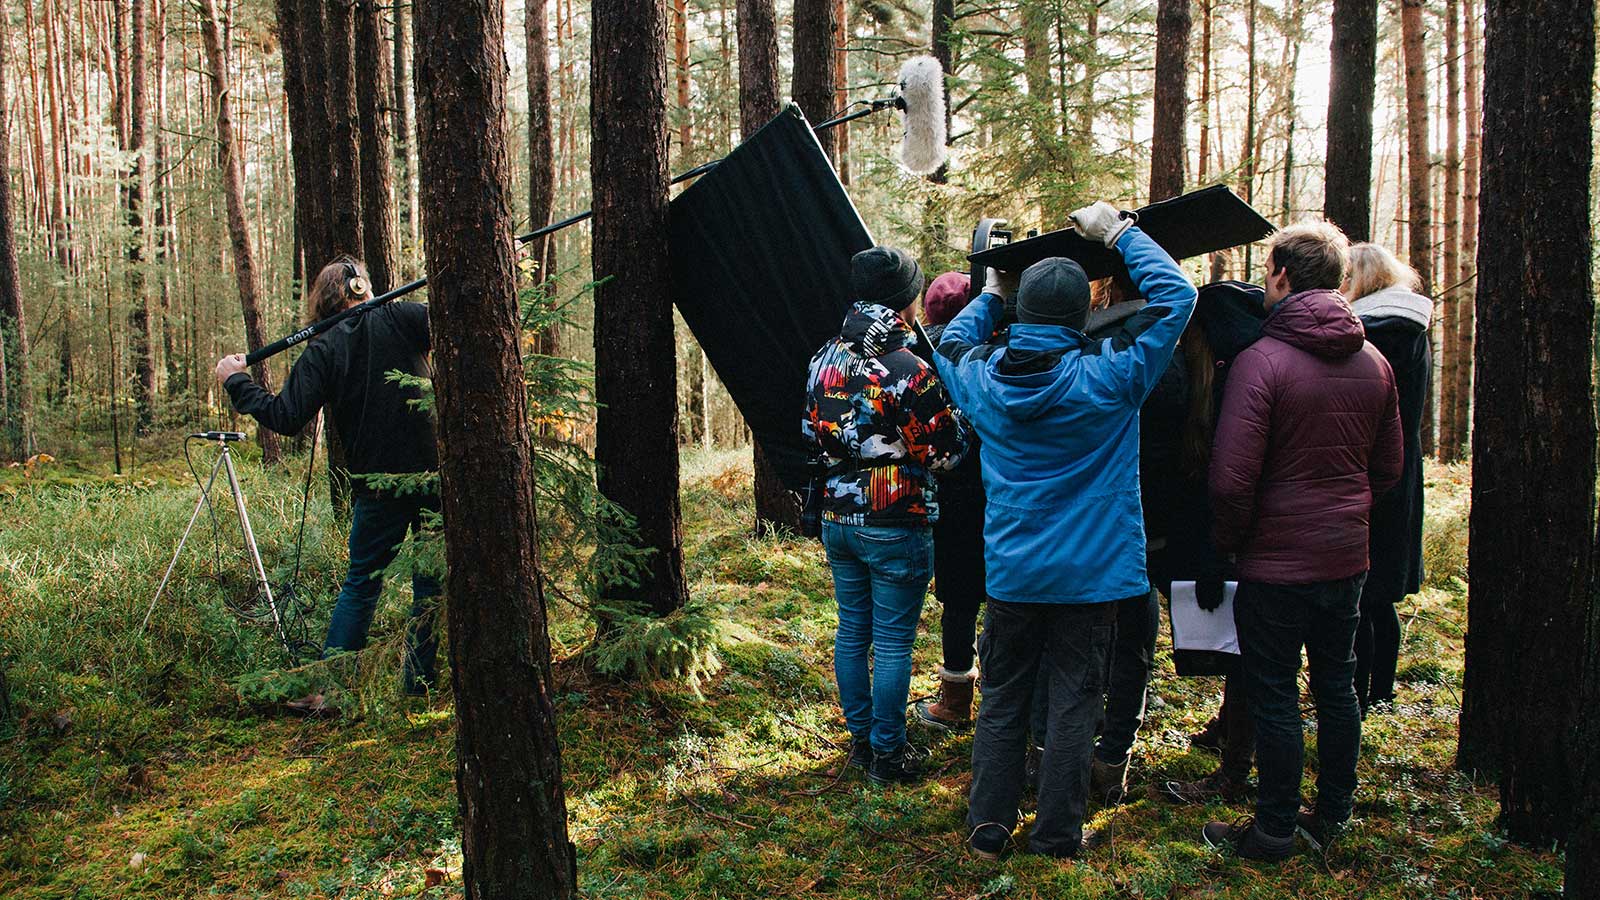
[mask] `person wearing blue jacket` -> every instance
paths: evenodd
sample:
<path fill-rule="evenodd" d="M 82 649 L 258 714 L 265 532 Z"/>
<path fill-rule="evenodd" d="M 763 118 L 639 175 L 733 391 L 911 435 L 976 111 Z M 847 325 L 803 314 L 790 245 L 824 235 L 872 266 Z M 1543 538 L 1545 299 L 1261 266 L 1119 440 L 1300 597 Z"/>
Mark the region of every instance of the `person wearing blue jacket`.
<path fill-rule="evenodd" d="M 988 498 L 984 530 L 988 602 L 979 651 L 984 664 L 983 699 L 976 725 L 968 819 L 970 848 L 982 858 L 998 858 L 1015 827 L 1025 778 L 1026 739 L 1036 678 L 1049 693 L 1048 728 L 1037 789 L 1037 814 L 1029 850 L 1063 858 L 1097 842 L 1081 828 L 1087 805 L 1090 762 L 1119 600 L 1149 594 L 1138 474 L 1140 406 L 1162 376 L 1193 310 L 1197 292 L 1170 256 L 1125 215 L 1103 201 L 1071 214 L 1078 233 L 1121 253 L 1132 280 L 1149 302 L 1117 336 L 1094 342 L 1083 333 L 1090 305 L 1089 281 L 1078 263 L 1064 258 L 1045 259 L 1023 271 L 1017 289 L 1017 319 L 1004 346 L 984 344 L 1002 313 L 1005 290 L 1001 275 L 991 271 L 984 292 L 946 327 L 935 361 L 947 391 L 980 436 L 984 488 Z"/>

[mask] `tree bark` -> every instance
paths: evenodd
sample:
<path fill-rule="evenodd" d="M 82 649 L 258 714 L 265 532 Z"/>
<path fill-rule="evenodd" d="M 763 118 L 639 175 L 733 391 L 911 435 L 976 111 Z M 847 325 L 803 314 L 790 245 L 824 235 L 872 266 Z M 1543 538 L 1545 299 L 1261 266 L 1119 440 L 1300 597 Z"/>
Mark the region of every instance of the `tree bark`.
<path fill-rule="evenodd" d="M 742 138 L 746 139 L 779 112 L 781 91 L 779 64 L 779 50 L 774 0 L 737 0 L 737 28 L 739 79 L 740 125 Z"/>
<path fill-rule="evenodd" d="M 462 814 L 463 881 L 467 900 L 576 897 L 575 852 L 568 838 L 556 713 L 550 694 L 550 652 L 539 568 L 532 445 L 522 362 L 510 208 L 511 181 L 505 129 L 506 93 L 503 5 L 499 0 L 415 0 L 414 25 L 427 38 L 415 58 L 424 234 L 426 244 L 439 431 L 441 491 L 448 571 L 448 628 L 456 711 L 457 791 Z"/>
<path fill-rule="evenodd" d="M 408 25 L 410 15 L 409 8 L 398 1 L 394 5 L 393 58 L 393 98 L 392 102 L 394 153 L 399 175 L 398 199 L 401 247 L 400 251 L 401 279 L 412 280 L 418 239 L 417 184 L 411 112 L 412 92 L 410 72 L 411 68 L 411 50 Z"/>
<path fill-rule="evenodd" d="M 543 0 L 527 0 L 525 7 L 524 35 L 527 60 L 527 82 L 529 162 L 529 223 L 534 229 L 550 223 L 554 204 L 555 165 L 550 82 L 547 1 Z M 555 236 L 548 236 L 534 240 L 527 250 L 537 266 L 537 278 L 545 287 L 550 301 L 554 302 L 556 271 Z M 560 329 L 558 323 L 551 323 L 536 335 L 536 352 L 553 357 L 560 352 Z"/>
<path fill-rule="evenodd" d="M 1455 414 L 1458 403 L 1458 369 L 1462 365 L 1459 344 L 1459 310 L 1463 293 L 1459 285 L 1461 274 L 1460 196 L 1462 185 L 1462 164 L 1460 134 L 1461 116 L 1460 29 L 1460 0 L 1446 0 L 1446 23 L 1445 58 L 1446 80 L 1446 154 L 1444 164 L 1443 207 L 1441 296 L 1443 340 L 1443 364 L 1441 376 L 1441 405 L 1439 455 L 1442 462 L 1455 462 L 1460 459 L 1464 437 Z"/>
<path fill-rule="evenodd" d="M 591 6 L 591 176 L 594 216 L 592 259 L 595 289 L 595 386 L 597 403 L 596 454 L 601 492 L 635 518 L 640 543 L 653 550 L 638 588 L 609 584 L 607 598 L 620 601 L 636 599 L 661 616 L 687 603 L 682 554 L 676 403 L 675 333 L 669 289 L 668 245 L 665 15 L 659 0 L 595 0 Z"/>
<path fill-rule="evenodd" d="M 382 293 L 396 286 L 398 282 L 394 189 L 392 164 L 393 148 L 390 111 L 387 106 L 392 96 L 391 56 L 385 45 L 381 18 L 382 12 L 378 0 L 360 0 L 356 5 L 355 64 L 357 102 L 360 125 L 360 188 L 364 258 L 374 293 Z"/>
<path fill-rule="evenodd" d="M 816 125 L 828 119 L 833 113 L 835 72 L 834 36 L 837 29 L 834 0 L 795 0 L 794 15 L 793 60 L 791 95 L 811 124 Z M 836 162 L 835 137 L 830 130 L 818 133 L 817 137 L 830 161 Z"/>
<path fill-rule="evenodd" d="M 323 264 L 342 254 L 359 257 L 365 250 L 361 213 L 360 120 L 355 87 L 355 0 L 329 0 L 326 5 L 325 53 L 327 110 L 329 118 L 330 230 L 331 254 Z"/>
<path fill-rule="evenodd" d="M 1153 203 L 1183 193 L 1186 149 L 1187 89 L 1189 36 L 1192 25 L 1189 0 L 1161 0 L 1158 4 L 1155 71 L 1153 127 L 1151 145 L 1150 199 Z"/>
<path fill-rule="evenodd" d="M 219 25 L 212 0 L 200 0 L 201 27 L 215 108 L 218 143 L 218 161 L 227 209 L 227 219 L 248 348 L 253 351 L 265 343 L 254 249 L 249 234 L 244 203 L 243 169 L 233 123 L 232 98 Z M 268 428 L 258 428 L 258 438 L 265 463 L 276 463 L 281 455 L 278 436 Z M 263 361 L 252 368 L 252 377 L 263 387 L 272 390 L 271 372 Z"/>
<path fill-rule="evenodd" d="M 1405 70 L 1409 206 L 1408 211 L 1409 261 L 1420 277 L 1422 293 L 1431 295 L 1434 286 L 1430 232 L 1432 213 L 1429 178 L 1430 164 L 1425 37 L 1422 15 L 1422 0 L 1402 0 L 1401 20 Z"/>
<path fill-rule="evenodd" d="M 1377 0 L 1333 0 L 1332 35 L 1325 180 L 1324 217 L 1341 228 L 1353 242 L 1371 240 L 1371 184 L 1374 100 L 1377 62 Z"/>
<path fill-rule="evenodd" d="M 1258 106 L 1257 25 L 1258 0 L 1247 0 L 1246 35 L 1247 75 L 1247 99 L 1246 132 L 1242 153 L 1242 183 L 1244 199 L 1247 203 L 1254 203 L 1254 186 L 1257 161 L 1256 149 L 1258 128 L 1257 118 Z M 1247 244 L 1244 248 L 1244 278 L 1252 278 L 1253 245 Z"/>
<path fill-rule="evenodd" d="M 152 404 L 157 392 L 155 361 L 153 355 L 151 302 L 146 287 L 146 233 L 144 209 L 149 168 L 146 164 L 147 76 L 146 68 L 147 0 L 131 0 L 129 65 L 128 72 L 129 123 L 127 151 L 134 155 L 126 189 L 126 220 L 129 227 L 127 250 L 130 305 L 129 322 L 135 372 L 136 433 L 148 432 L 153 420 Z"/>
<path fill-rule="evenodd" d="M 946 135 L 950 133 L 952 121 L 952 107 L 948 81 L 956 74 L 956 48 L 952 33 L 955 21 L 954 0 L 932 0 L 931 53 L 938 60 L 945 75 L 944 91 Z M 948 162 L 927 177 L 931 182 L 942 184 L 948 181 Z M 941 240 L 946 236 L 940 234 Z"/>
<path fill-rule="evenodd" d="M 1471 0 L 1464 0 L 1462 7 L 1464 15 L 1464 47 L 1466 136 L 1463 163 L 1462 240 L 1460 281 L 1457 324 L 1456 406 L 1452 411 L 1460 443 L 1464 445 L 1471 440 L 1471 413 L 1474 343 L 1474 309 L 1471 301 L 1477 271 L 1481 122 L 1481 75 L 1476 4 Z"/>
<path fill-rule="evenodd" d="M 277 7 L 287 113 L 291 135 L 291 149 L 295 186 L 295 214 L 300 231 L 306 274 L 311 278 L 334 257 L 330 235 L 329 124 L 326 100 L 326 68 L 324 46 L 323 5 L 315 0 L 277 0 Z"/>
<path fill-rule="evenodd" d="M 772 0 L 739 0 L 737 25 L 738 31 L 740 131 L 747 138 L 779 112 L 780 105 L 778 46 L 775 11 Z M 755 534 L 766 535 L 781 525 L 797 531 L 799 524 L 799 504 L 795 496 L 786 490 L 757 443 L 752 442 L 753 494 L 755 510 Z M 705 392 L 702 402 L 703 442 L 708 448 L 713 443 L 711 410 L 709 401 L 711 381 L 702 364 L 702 376 Z"/>
<path fill-rule="evenodd" d="M 16 248 L 14 213 L 10 177 L 0 177 L 0 346 L 6 353 L 6 391 L 8 395 L 5 426 L 6 447 L 20 460 L 34 453 L 32 385 L 29 375 L 30 346 Z M 9 46 L 9 16 L 0 15 L 0 173 L 8 169 L 10 158 L 10 109 L 7 96 L 6 65 Z"/>
<path fill-rule="evenodd" d="M 1487 4 L 1480 263 L 1476 302 L 1482 333 L 1477 345 L 1476 415 L 1469 556 L 1470 598 L 1458 765 L 1499 776 L 1502 824 L 1513 839 L 1542 847 L 1564 839 L 1572 822 L 1580 759 L 1595 748 L 1573 744 L 1581 692 L 1594 549 L 1596 427 L 1592 401 L 1593 300 L 1590 221 L 1591 127 L 1595 41 L 1594 6 L 1549 0 L 1492 0 Z M 1559 17 L 1564 27 L 1552 30 L 1542 25 Z"/>

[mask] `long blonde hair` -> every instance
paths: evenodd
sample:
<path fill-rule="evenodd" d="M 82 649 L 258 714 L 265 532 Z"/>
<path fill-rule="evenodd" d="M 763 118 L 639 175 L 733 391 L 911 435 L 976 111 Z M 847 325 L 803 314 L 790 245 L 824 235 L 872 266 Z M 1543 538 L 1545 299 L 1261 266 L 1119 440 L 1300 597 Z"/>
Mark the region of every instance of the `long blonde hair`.
<path fill-rule="evenodd" d="M 1363 242 L 1350 247 L 1348 255 L 1349 264 L 1343 292 L 1348 300 L 1352 302 L 1360 298 L 1385 289 L 1398 286 L 1414 292 L 1419 290 L 1421 285 L 1417 272 L 1384 247 L 1375 243 Z"/>

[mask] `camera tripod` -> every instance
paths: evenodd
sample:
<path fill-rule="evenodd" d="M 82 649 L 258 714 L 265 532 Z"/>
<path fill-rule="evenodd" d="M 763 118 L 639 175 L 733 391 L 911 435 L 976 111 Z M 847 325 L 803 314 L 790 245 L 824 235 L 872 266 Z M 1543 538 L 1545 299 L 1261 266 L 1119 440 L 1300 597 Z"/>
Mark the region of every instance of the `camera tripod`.
<path fill-rule="evenodd" d="M 238 432 L 209 431 L 187 435 L 186 441 L 197 440 L 216 443 L 219 452 L 206 482 L 201 485 L 196 472 L 196 482 L 201 488 L 193 512 L 140 627 L 141 633 L 146 629 L 154 610 L 170 580 L 185 545 L 203 509 L 209 509 L 212 489 L 220 473 L 225 473 L 227 482 L 251 564 L 254 587 L 267 606 L 265 614 L 247 604 L 228 604 L 233 611 L 246 620 L 267 624 L 267 618 L 275 635 L 292 658 L 304 655 L 306 641 L 290 635 L 291 625 L 286 620 L 285 610 L 281 610 L 262 561 L 245 503 L 244 494 L 232 460 L 230 444 L 245 440 L 246 434 Z"/>

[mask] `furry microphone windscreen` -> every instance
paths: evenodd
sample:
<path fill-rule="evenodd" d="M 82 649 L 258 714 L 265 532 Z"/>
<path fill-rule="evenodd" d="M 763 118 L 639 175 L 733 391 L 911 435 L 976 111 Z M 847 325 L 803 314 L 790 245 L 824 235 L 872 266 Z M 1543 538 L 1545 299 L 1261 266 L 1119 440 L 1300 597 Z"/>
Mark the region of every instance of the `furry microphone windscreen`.
<path fill-rule="evenodd" d="M 900 94 L 906 104 L 902 114 L 904 133 L 899 155 L 900 161 L 907 170 L 916 175 L 930 175 L 947 161 L 944 80 L 944 74 L 938 59 L 925 55 L 912 58 L 903 65 L 899 74 Z"/>

